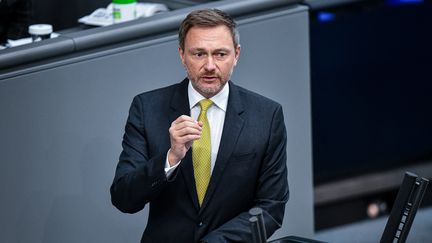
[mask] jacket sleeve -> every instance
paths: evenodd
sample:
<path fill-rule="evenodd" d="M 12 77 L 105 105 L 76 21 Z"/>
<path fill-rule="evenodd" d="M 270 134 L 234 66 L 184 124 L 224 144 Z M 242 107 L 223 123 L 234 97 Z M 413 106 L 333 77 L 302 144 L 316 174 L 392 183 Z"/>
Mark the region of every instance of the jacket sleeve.
<path fill-rule="evenodd" d="M 121 152 L 114 179 L 110 189 L 112 204 L 121 211 L 127 213 L 134 213 L 143 209 L 146 204 L 154 198 L 167 182 L 164 169 L 166 157 L 166 153 L 149 157 L 148 145 L 149 141 L 145 133 L 143 118 L 142 100 L 137 95 L 134 99 L 130 108 L 122 143 L 123 151 Z"/>
<path fill-rule="evenodd" d="M 281 227 L 285 209 L 285 205 L 289 197 L 289 193 L 287 177 L 286 157 L 286 131 L 283 118 L 282 108 L 279 106 L 275 111 L 273 116 L 269 141 L 267 149 L 264 156 L 263 165 L 258 179 L 254 202 L 254 207 L 260 207 L 263 211 L 264 220 L 267 236 L 270 237 L 277 229 Z M 230 220 L 215 230 L 211 232 L 202 239 L 205 242 L 252 242 L 252 236 L 249 221 L 249 212 L 242 212 L 236 217 Z"/>

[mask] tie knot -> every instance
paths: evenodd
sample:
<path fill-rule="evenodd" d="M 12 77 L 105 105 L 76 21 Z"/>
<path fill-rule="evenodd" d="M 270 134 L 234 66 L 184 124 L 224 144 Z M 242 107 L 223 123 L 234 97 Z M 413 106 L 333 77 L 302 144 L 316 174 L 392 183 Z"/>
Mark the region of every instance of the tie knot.
<path fill-rule="evenodd" d="M 206 112 L 207 110 L 213 103 L 210 99 L 203 99 L 199 102 L 201 109 L 202 112 Z"/>

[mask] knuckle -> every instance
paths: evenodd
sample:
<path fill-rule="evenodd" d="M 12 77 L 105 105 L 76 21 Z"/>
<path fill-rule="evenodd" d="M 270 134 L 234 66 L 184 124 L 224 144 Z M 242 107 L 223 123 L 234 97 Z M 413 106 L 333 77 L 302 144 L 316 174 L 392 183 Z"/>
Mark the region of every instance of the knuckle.
<path fill-rule="evenodd" d="M 177 132 L 173 129 L 175 128 L 170 128 L 169 131 L 170 135 L 173 135 Z"/>

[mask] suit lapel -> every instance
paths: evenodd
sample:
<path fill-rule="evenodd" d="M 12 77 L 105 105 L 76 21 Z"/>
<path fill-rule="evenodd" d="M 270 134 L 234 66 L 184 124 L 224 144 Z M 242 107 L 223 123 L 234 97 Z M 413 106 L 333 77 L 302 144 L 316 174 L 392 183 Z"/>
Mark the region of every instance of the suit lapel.
<path fill-rule="evenodd" d="M 188 96 L 188 79 L 184 79 L 180 84 L 174 94 L 171 100 L 170 106 L 172 110 L 170 113 L 170 124 L 180 116 L 182 115 L 186 115 L 190 116 L 190 110 Z M 179 166 L 179 171 L 183 178 L 189 194 L 193 203 L 195 207 L 198 211 L 199 207 L 194 178 L 191 152 L 191 148 L 186 154 Z"/>
<path fill-rule="evenodd" d="M 185 79 L 178 85 L 171 99 L 170 106 L 171 110 L 173 111 L 169 113 L 170 120 L 170 124 L 180 116 L 183 115 L 190 115 L 190 111 L 189 104 L 187 89 L 188 85 L 188 81 L 189 80 Z"/>
<path fill-rule="evenodd" d="M 230 87 L 230 91 L 228 103 L 222 135 L 217 157 L 214 168 L 212 173 L 211 178 L 200 212 L 202 213 L 208 203 L 211 199 L 220 180 L 222 174 L 234 149 L 244 124 L 244 119 L 240 116 L 244 109 L 237 87 L 230 81 L 229 83 Z"/>

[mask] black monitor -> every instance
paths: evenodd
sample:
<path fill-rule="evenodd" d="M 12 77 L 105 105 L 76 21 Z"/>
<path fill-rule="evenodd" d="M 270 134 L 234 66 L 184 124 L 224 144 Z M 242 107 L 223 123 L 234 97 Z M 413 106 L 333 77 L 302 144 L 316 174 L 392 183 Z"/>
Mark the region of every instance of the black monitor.
<path fill-rule="evenodd" d="M 315 185 L 364 174 L 403 167 L 432 160 L 432 94 L 431 70 L 432 64 L 432 1 L 411 1 L 365 0 L 334 6 L 311 9 L 310 18 L 311 84 L 312 99 L 313 163 Z"/>

